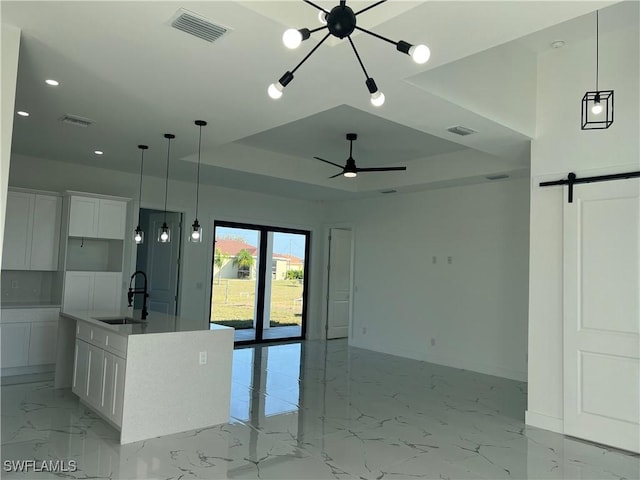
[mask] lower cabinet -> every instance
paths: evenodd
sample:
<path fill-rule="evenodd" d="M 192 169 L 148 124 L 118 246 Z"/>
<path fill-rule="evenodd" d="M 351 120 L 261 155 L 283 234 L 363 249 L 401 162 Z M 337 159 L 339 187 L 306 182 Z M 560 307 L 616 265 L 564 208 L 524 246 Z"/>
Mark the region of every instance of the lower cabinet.
<path fill-rule="evenodd" d="M 78 397 L 116 425 L 121 427 L 124 396 L 124 384 L 126 360 L 121 357 L 76 337 L 73 383 L 72 390 Z"/>
<path fill-rule="evenodd" d="M 31 323 L 7 323 L 0 326 L 1 349 L 1 362 L 2 368 L 19 367 L 28 365 L 30 332 Z"/>

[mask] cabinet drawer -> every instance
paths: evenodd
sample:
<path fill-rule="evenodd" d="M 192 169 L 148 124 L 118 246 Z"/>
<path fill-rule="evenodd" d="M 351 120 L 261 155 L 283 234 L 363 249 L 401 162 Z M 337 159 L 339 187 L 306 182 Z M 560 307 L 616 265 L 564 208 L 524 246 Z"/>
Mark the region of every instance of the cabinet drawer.
<path fill-rule="evenodd" d="M 94 327 L 91 327 L 91 339 L 90 343 L 91 343 L 97 346 L 104 347 L 107 345 L 108 332 L 102 329 Z"/>
<path fill-rule="evenodd" d="M 115 353 L 122 356 L 126 356 L 127 344 L 127 338 L 119 335 L 109 334 L 107 338 L 106 345 L 106 349 Z"/>
<path fill-rule="evenodd" d="M 76 322 L 77 326 L 76 333 L 77 338 L 84 340 L 86 342 L 90 342 L 92 339 L 92 331 L 91 333 L 92 327 L 88 324 L 81 321 Z"/>

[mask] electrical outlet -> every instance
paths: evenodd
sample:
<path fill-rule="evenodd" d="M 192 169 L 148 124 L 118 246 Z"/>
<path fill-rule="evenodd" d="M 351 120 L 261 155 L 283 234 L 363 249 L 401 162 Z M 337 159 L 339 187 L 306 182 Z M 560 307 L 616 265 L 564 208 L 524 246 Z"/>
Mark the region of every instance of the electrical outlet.
<path fill-rule="evenodd" d="M 16 280 L 12 280 L 11 283 L 11 288 L 14 289 L 18 289 L 19 287 L 18 281 Z"/>
<path fill-rule="evenodd" d="M 204 365 L 207 364 L 207 352 L 205 351 L 201 351 L 203 352 L 199 352 L 199 363 L 200 365 Z"/>
<path fill-rule="evenodd" d="M 432 337 L 430 341 L 431 346 L 435 346 L 436 345 L 436 341 L 435 338 Z"/>

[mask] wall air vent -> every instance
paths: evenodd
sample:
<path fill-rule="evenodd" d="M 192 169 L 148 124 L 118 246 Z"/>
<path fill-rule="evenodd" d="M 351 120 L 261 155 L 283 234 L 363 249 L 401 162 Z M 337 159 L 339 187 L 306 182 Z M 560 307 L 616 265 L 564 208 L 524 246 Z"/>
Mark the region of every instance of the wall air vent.
<path fill-rule="evenodd" d="M 490 175 L 485 177 L 486 179 L 491 180 L 496 180 L 509 178 L 509 175 L 505 174 L 496 174 L 494 175 Z"/>
<path fill-rule="evenodd" d="M 69 114 L 66 114 L 59 119 L 61 122 L 80 127 L 86 128 L 94 123 L 92 120 L 78 116 Z"/>
<path fill-rule="evenodd" d="M 217 40 L 228 32 L 228 28 L 213 23 L 203 17 L 184 9 L 179 9 L 171 20 L 171 26 L 177 29 L 211 43 Z"/>
<path fill-rule="evenodd" d="M 466 127 L 460 126 L 454 126 L 447 128 L 448 132 L 458 135 L 463 136 L 469 135 L 477 132 L 473 130 Z"/>
<path fill-rule="evenodd" d="M 397 193 L 397 190 L 393 189 L 388 189 L 390 190 L 385 190 L 379 192 L 382 194 L 386 194 Z"/>

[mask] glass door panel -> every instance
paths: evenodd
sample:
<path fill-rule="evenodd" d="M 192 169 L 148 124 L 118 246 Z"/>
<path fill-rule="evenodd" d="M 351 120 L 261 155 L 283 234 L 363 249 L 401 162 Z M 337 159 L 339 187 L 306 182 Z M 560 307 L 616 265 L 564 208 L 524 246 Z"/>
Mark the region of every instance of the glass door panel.
<path fill-rule="evenodd" d="M 260 251 L 260 231 L 246 228 L 240 228 L 216 225 L 214 231 L 215 240 L 213 260 L 213 272 L 211 310 L 210 323 L 228 326 L 235 328 L 235 342 L 256 340 L 256 319 L 258 292 L 258 275 Z"/>

